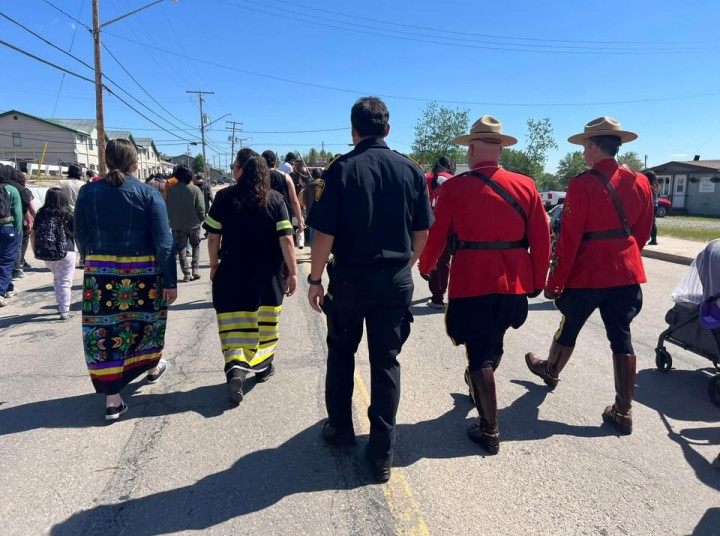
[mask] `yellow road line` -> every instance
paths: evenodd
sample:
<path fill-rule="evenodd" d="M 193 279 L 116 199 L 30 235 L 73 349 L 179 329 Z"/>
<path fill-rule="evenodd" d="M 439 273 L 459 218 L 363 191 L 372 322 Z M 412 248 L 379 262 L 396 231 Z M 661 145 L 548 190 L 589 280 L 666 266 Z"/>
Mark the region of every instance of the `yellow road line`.
<path fill-rule="evenodd" d="M 430 533 L 420 507 L 415 499 L 414 494 L 404 470 L 395 466 L 392 470 L 390 481 L 381 487 L 389 507 L 389 511 L 398 522 L 397 535 L 429 536 Z M 370 404 L 370 396 L 367 388 L 361 376 L 355 371 L 355 403 L 357 415 L 367 415 L 367 408 Z M 360 426 L 362 433 L 369 434 L 369 423 L 364 419 L 359 419 Z"/>
<path fill-rule="evenodd" d="M 401 468 L 393 467 L 390 481 L 386 484 L 380 485 L 390 512 L 398 524 L 396 533 L 400 535 L 419 536 L 429 536 L 430 532 L 419 505 L 416 500 L 405 471 Z M 356 370 L 354 377 L 355 382 L 354 403 L 356 415 L 366 415 L 370 402 L 370 395 L 364 381 Z M 369 424 L 367 419 L 358 419 L 360 433 L 369 434 Z M 302 272 L 309 273 L 309 264 L 300 265 Z"/>

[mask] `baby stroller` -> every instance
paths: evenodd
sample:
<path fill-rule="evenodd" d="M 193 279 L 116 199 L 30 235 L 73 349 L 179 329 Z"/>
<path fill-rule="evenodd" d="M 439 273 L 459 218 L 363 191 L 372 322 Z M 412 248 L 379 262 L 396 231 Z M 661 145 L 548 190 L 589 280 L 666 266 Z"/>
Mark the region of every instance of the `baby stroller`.
<path fill-rule="evenodd" d="M 690 268 L 673 292 L 672 298 L 676 305 L 666 313 L 665 319 L 669 327 L 659 337 L 656 349 L 656 368 L 662 372 L 668 372 L 672 367 L 672 358 L 664 344 L 667 341 L 708 359 L 714 364 L 716 370 L 720 370 L 720 238 L 709 243 L 693 262 Z M 720 373 L 710 378 L 708 386 L 708 394 L 715 405 L 720 406 Z"/>

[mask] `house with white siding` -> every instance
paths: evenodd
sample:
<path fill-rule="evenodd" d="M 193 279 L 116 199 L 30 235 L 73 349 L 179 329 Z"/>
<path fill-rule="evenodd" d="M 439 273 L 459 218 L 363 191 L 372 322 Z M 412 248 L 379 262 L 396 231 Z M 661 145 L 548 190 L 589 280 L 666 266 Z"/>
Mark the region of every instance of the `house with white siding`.
<path fill-rule="evenodd" d="M 70 164 L 78 164 L 85 169 L 98 170 L 98 159 L 96 122 L 92 120 L 62 119 L 43 119 L 14 109 L 0 114 L 0 160 L 8 160 L 16 162 L 19 169 L 26 171 L 27 165 L 33 163 L 38 164 L 42 158 L 44 164 L 56 166 L 66 166 Z"/>

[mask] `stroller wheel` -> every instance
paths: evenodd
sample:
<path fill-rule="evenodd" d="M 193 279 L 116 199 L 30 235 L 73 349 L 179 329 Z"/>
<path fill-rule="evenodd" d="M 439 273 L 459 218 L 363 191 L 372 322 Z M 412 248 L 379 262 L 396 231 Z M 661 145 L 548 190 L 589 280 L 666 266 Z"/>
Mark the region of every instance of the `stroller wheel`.
<path fill-rule="evenodd" d="M 672 358 L 668 351 L 664 348 L 656 348 L 656 368 L 660 371 L 664 373 L 668 372 L 672 367 Z"/>
<path fill-rule="evenodd" d="M 709 380 L 708 385 L 708 394 L 713 403 L 720 408 L 720 375 L 716 375 Z"/>

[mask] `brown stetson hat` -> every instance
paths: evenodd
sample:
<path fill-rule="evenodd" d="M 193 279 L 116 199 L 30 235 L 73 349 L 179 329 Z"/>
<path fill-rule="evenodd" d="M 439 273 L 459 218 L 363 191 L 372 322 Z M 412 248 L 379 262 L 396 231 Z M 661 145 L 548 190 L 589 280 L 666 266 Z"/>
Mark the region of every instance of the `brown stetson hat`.
<path fill-rule="evenodd" d="M 490 140 L 499 142 L 504 147 L 516 144 L 518 140 L 511 136 L 502 134 L 502 123 L 494 117 L 489 115 L 484 115 L 472 125 L 470 134 L 459 136 L 454 139 L 454 143 L 458 145 L 469 145 L 471 141 L 480 140 Z"/>
<path fill-rule="evenodd" d="M 597 136 L 618 136 L 623 144 L 637 139 L 638 135 L 632 132 L 623 130 L 619 122 L 607 116 L 603 116 L 593 120 L 586 124 L 583 133 L 577 134 L 568 138 L 568 142 L 575 144 L 582 145 L 586 139 Z"/>

